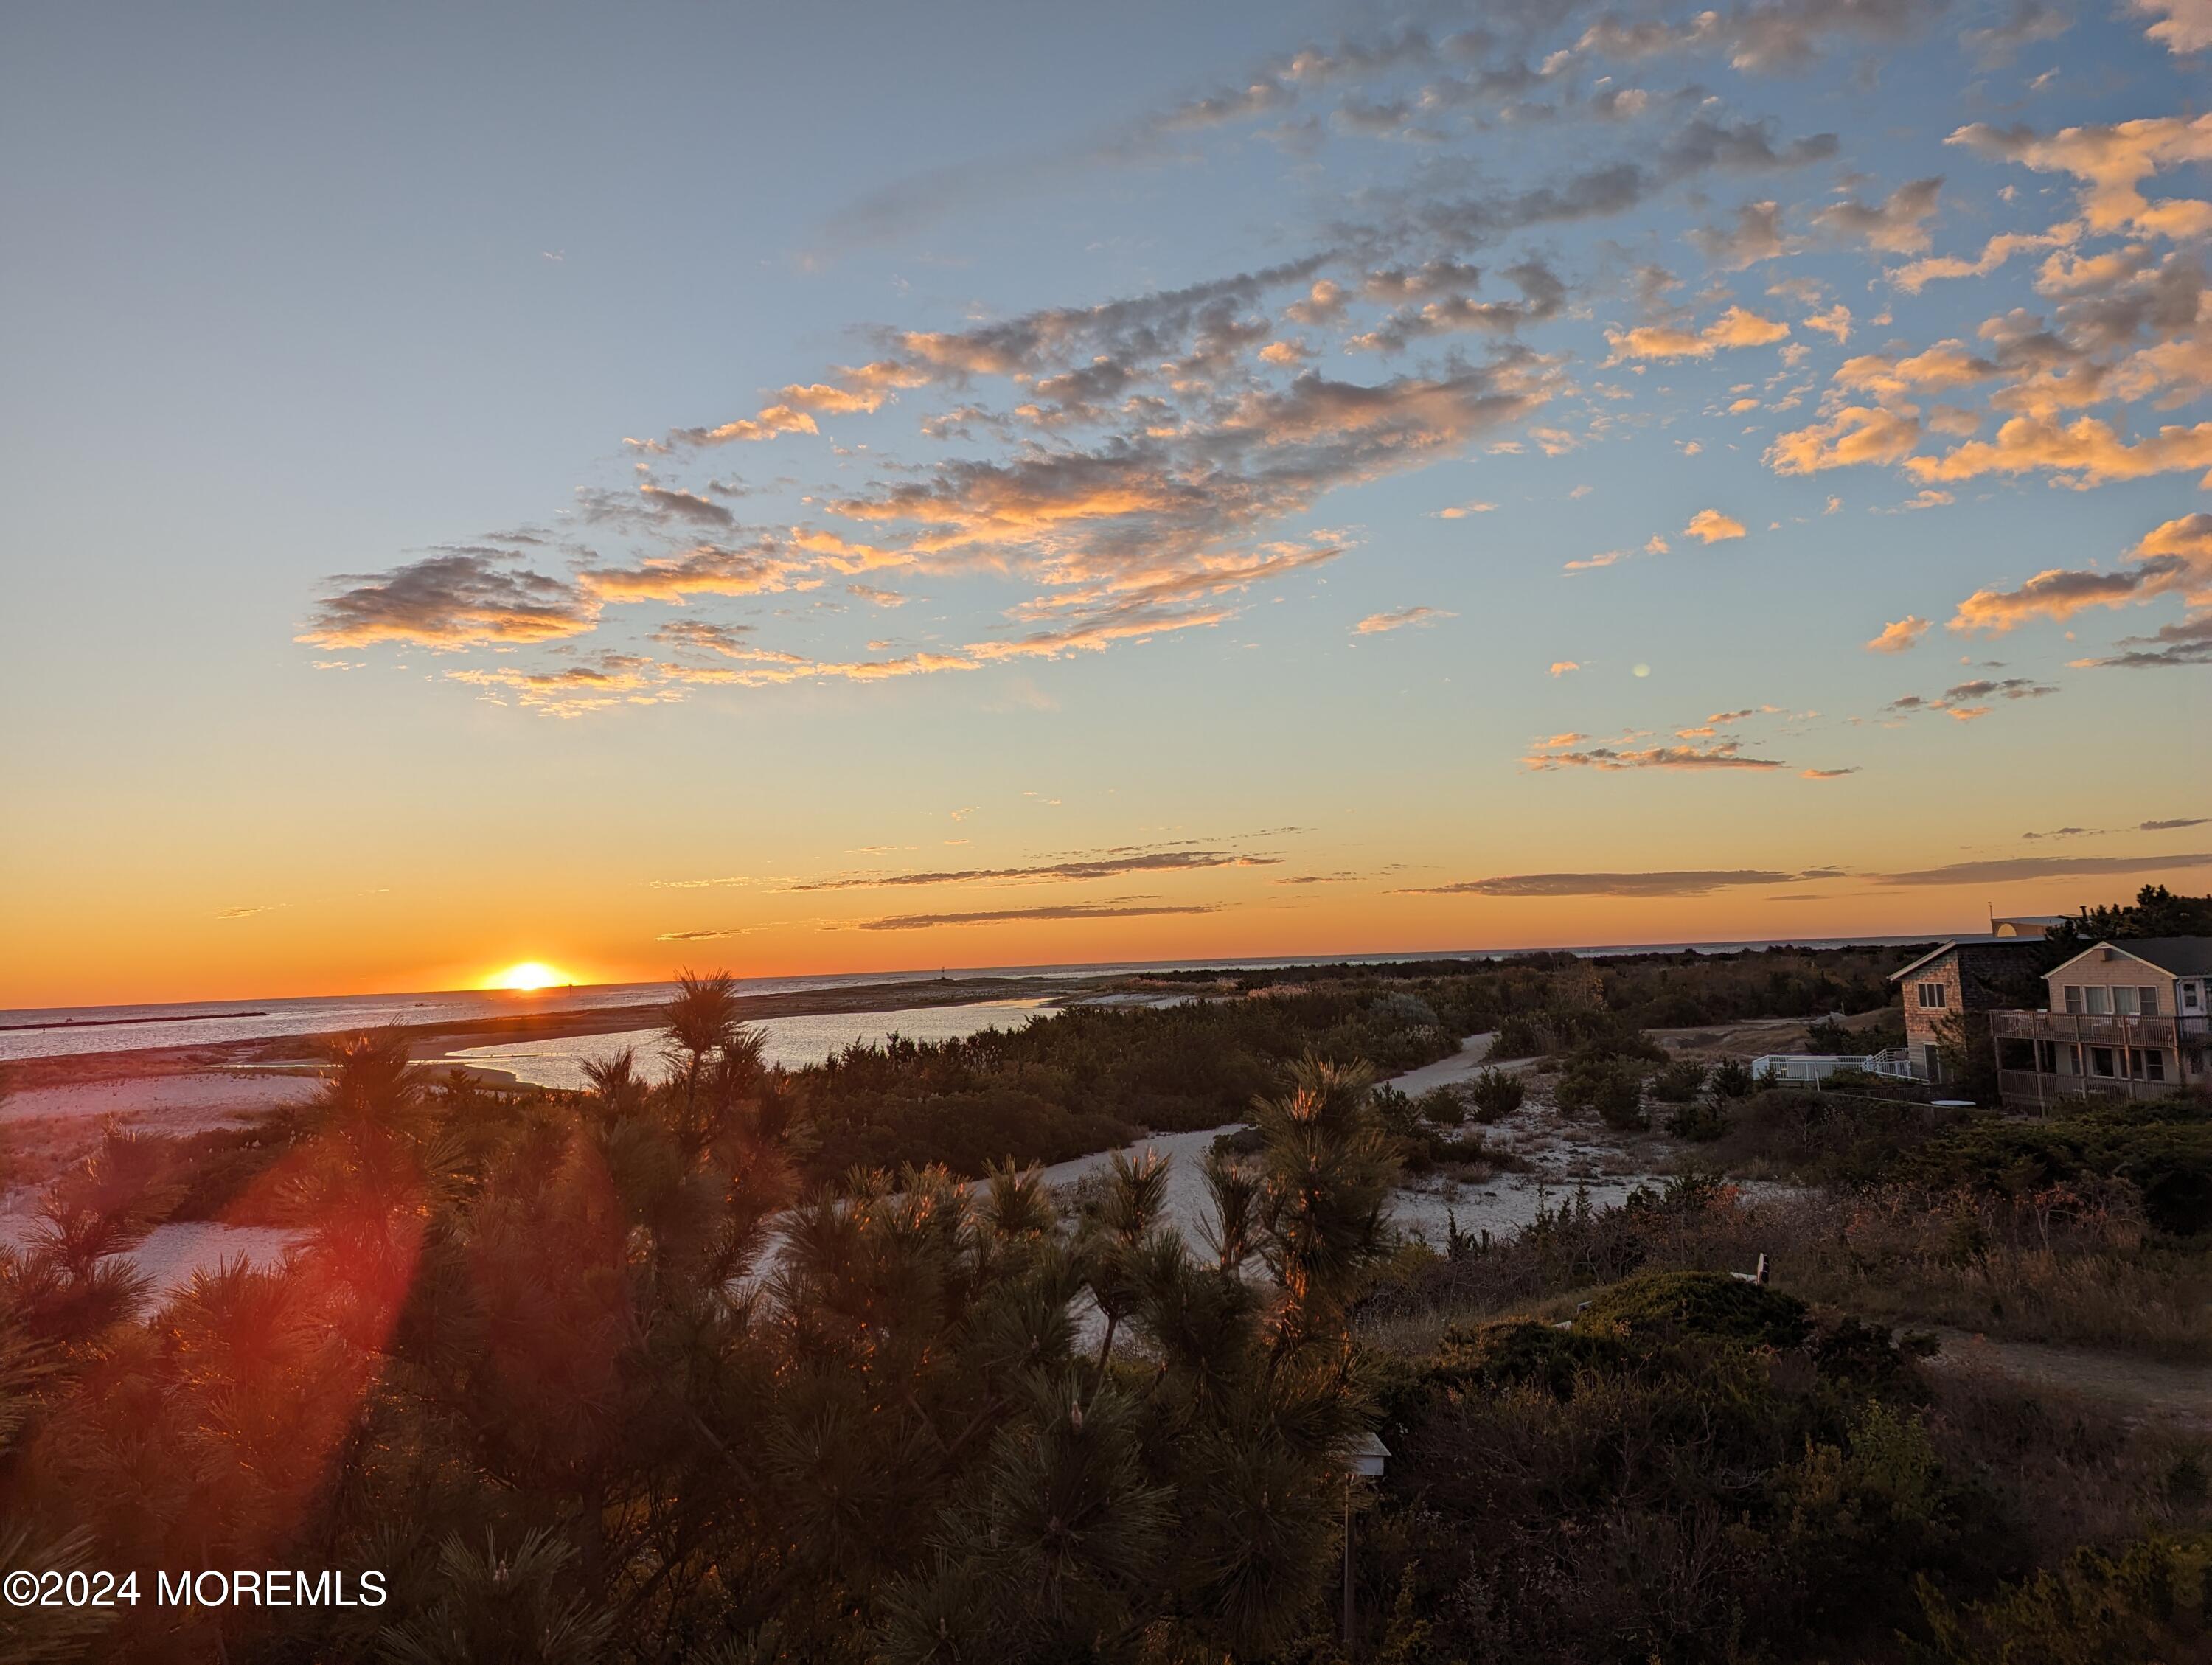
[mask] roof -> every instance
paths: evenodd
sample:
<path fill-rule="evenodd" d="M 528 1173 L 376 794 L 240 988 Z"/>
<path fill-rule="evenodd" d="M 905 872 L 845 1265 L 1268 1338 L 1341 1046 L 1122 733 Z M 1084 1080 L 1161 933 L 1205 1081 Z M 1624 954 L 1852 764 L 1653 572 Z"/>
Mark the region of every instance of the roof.
<path fill-rule="evenodd" d="M 2007 952 L 2042 945 L 2042 939 L 1978 933 L 1950 939 L 1889 975 L 1888 981 L 1899 981 L 1947 954 L 1964 948 L 1989 949 Z"/>
<path fill-rule="evenodd" d="M 2067 960 L 2048 975 L 2053 975 L 2092 954 L 2108 948 L 2138 960 L 2174 976 L 2212 975 L 2212 936 L 2177 936 L 2172 937 L 2100 941 Z"/>

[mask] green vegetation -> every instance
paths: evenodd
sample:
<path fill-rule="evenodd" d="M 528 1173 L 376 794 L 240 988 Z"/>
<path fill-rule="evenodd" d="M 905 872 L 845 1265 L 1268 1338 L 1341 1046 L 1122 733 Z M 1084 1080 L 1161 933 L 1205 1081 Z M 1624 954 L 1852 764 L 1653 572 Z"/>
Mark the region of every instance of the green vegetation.
<path fill-rule="evenodd" d="M 1208 1164 L 1211 1244 L 1201 1255 L 1164 1224 L 1165 1170 L 1118 1160 L 1092 1211 L 1068 1223 L 1032 1175 L 1006 1165 L 969 1190 L 941 1170 L 860 1170 L 824 1185 L 799 1179 L 780 1086 L 730 1018 L 727 985 L 700 982 L 671 1010 L 673 1079 L 648 1089 L 618 1060 L 586 1094 L 469 1103 L 428 1091 L 388 1037 L 351 1043 L 269 1183 L 269 1211 L 306 1234 L 284 1266 L 206 1273 L 155 1312 L 122 1256 L 171 1200 L 158 1149 L 122 1139 L 52 1199 L 32 1249 L 0 1258 L 0 1492 L 14 1551 L 54 1566 L 157 1567 L 377 1567 L 392 1581 L 386 1607 L 111 1608 L 87 1656 L 110 1658 L 918 1660 L 1270 1656 L 1312 1626 L 1334 1570 L 1340 1451 L 1367 1423 L 1345 1317 L 1367 1265 L 1387 1248 L 1380 1220 L 1395 1170 L 1361 1071 L 1310 1059 L 1249 1110 L 1261 1137 L 1255 1159 Z M 9 1612 L 0 1657 L 67 1657 L 37 1620 Z"/>
<path fill-rule="evenodd" d="M 1777 999 L 1844 1006 L 1858 957 L 1717 960 L 1710 988 L 1668 957 L 1265 975 L 1170 1008 L 1074 1010 L 1017 1033 L 849 1050 L 817 1071 L 766 1070 L 723 981 L 694 981 L 668 1011 L 666 1079 L 616 1058 L 580 1093 L 518 1093 L 426 1078 L 391 1036 L 346 1044 L 319 1100 L 249 1128 L 177 1142 L 115 1134 L 49 1194 L 33 1240 L 0 1256 L 0 1559 L 11 1566 L 379 1568 L 392 1580 L 386 1606 L 0 1611 L 0 1661 L 215 1658 L 237 1662 L 1098 1662 L 1102 1665 L 1323 1665 L 1340 1659 L 1346 1502 L 1359 1656 L 1409 1664 L 1757 1665 L 2195 1658 L 2204 1652 L 2212 1507 L 2203 1435 L 2026 1379 L 1932 1332 L 2095 1350 L 2128 1393 L 2137 1373 L 2212 1364 L 2212 1117 L 2191 1102 L 2091 1107 L 2038 1122 L 1936 1107 L 1910 1086 L 1759 1090 L 1736 1063 L 1706 1069 L 1651 1045 L 1634 1013 Z M 1487 1175 L 1534 1077 L 1569 1115 L 1640 1132 L 1657 1113 L 1680 1159 L 1789 1184 L 1756 1192 L 1696 1172 L 1607 1208 L 1570 1192 L 1510 1236 L 1452 1230 L 1442 1253 L 1395 1237 L 1386 1205 L 1404 1170 Z M 301 1245 L 282 1265 L 206 1273 L 158 1305 L 128 1256 L 162 1220 L 285 1224 Z M 1370 1056 L 1397 1071 L 1449 1054 L 1461 1033 L 1516 1028 L 1541 1063 L 1416 1097 L 1371 1085 Z M 1025 1164 L 1233 1121 L 1194 1175 L 1116 1155 L 1058 1196 Z M 1346 1489 L 1345 1451 L 1371 1429 L 1393 1453 L 1381 1482 Z M 1203 1193 L 1194 1230 L 1170 1219 L 1171 1181 Z"/>

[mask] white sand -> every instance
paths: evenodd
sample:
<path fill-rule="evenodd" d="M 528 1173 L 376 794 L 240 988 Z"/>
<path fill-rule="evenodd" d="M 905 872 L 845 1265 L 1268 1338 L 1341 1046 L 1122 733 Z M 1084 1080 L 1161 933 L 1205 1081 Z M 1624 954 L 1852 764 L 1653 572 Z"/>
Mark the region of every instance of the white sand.
<path fill-rule="evenodd" d="M 169 1133 L 194 1131 L 234 1123 L 260 1113 L 312 1098 L 320 1083 L 308 1076 L 204 1072 L 197 1073 L 125 1078 L 28 1089 L 0 1100 L 0 1119 L 120 1117 Z"/>

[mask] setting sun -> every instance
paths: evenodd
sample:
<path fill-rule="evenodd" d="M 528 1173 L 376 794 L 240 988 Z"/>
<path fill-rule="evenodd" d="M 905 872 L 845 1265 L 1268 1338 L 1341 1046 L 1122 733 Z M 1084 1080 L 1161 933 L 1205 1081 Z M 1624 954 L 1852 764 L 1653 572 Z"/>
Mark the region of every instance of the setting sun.
<path fill-rule="evenodd" d="M 485 988 L 527 992 L 573 982 L 574 979 L 565 973 L 543 963 L 532 961 L 517 963 L 491 975 L 483 985 Z"/>

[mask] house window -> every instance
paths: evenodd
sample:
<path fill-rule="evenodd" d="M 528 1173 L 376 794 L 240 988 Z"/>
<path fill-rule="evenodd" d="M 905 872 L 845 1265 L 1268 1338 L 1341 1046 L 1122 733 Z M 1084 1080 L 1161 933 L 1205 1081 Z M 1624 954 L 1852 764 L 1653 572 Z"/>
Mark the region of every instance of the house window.
<path fill-rule="evenodd" d="M 1948 993 L 1946 986 L 1940 982 L 1922 982 L 1917 985 L 1919 1006 L 1925 1008 L 1946 1008 Z"/>
<path fill-rule="evenodd" d="M 2156 986 L 2142 986 L 2138 991 L 2141 1014 L 2147 1017 L 2156 1017 L 2160 1012 L 2159 991 Z"/>
<path fill-rule="evenodd" d="M 2200 1006 L 2199 986 L 2194 982 L 2185 982 L 2179 985 L 2182 1008 L 2186 1012 L 2196 1012 Z"/>
<path fill-rule="evenodd" d="M 2154 1083 L 2163 1083 L 2166 1078 L 2162 1049 L 2151 1048 L 2144 1050 L 2136 1054 L 2143 1066 L 2136 1072 L 2137 1079 L 2143 1079 Z"/>
<path fill-rule="evenodd" d="M 2085 989 L 2087 1012 L 2090 1015 L 2110 1015 L 2112 1011 L 2111 989 L 2105 986 L 2090 986 Z"/>
<path fill-rule="evenodd" d="M 2064 989 L 2064 1008 L 2068 1013 L 2079 1014 L 2083 1011 L 2082 991 L 2079 986 L 2066 986 Z"/>
<path fill-rule="evenodd" d="M 2115 1012 L 2119 1016 L 2137 1016 L 2139 1009 L 2136 987 L 2130 986 L 2116 986 L 2112 990 Z"/>
<path fill-rule="evenodd" d="M 2116 1074 L 2114 1049 L 2108 1047 L 2093 1047 L 2089 1049 L 2090 1073 L 2098 1077 L 2112 1078 Z"/>

